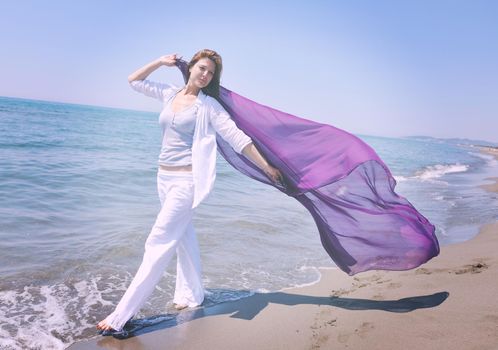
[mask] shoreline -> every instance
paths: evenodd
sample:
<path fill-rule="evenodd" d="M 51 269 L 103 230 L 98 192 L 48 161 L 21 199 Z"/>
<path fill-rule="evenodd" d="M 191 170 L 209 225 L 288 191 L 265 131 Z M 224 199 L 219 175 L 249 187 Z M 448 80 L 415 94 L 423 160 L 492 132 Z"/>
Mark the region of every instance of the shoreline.
<path fill-rule="evenodd" d="M 460 349 L 494 349 L 498 341 L 498 302 L 495 297 L 495 286 L 498 275 L 498 255 L 493 249 L 498 243 L 498 222 L 485 225 L 477 236 L 468 241 L 444 247 L 440 255 L 415 270 L 403 271 L 371 271 L 351 277 L 338 270 L 321 270 L 322 277 L 319 283 L 306 287 L 289 289 L 285 292 L 257 294 L 250 297 L 209 307 L 180 313 L 174 323 L 137 337 L 121 340 L 110 337 L 99 337 L 69 346 L 70 350 L 93 349 L 221 349 L 227 348 L 252 349 L 418 349 L 453 348 L 457 340 L 461 343 Z"/>
<path fill-rule="evenodd" d="M 487 184 L 481 185 L 479 187 L 489 192 L 493 192 L 498 193 L 498 177 L 493 177 L 485 179 L 492 182 L 491 184 Z M 484 146 L 477 145 L 473 147 L 479 148 L 480 152 L 493 156 L 498 162 L 498 147 Z"/>
<path fill-rule="evenodd" d="M 479 149 L 480 151 L 494 156 L 498 159 L 498 147 L 481 145 L 476 145 L 472 146 L 475 147 Z"/>
<path fill-rule="evenodd" d="M 335 268 L 320 269 L 321 278 L 315 283 L 298 287 L 285 288 L 278 292 L 268 293 L 256 293 L 249 297 L 204 308 L 183 311 L 170 321 L 163 322 L 136 337 L 123 340 L 100 336 L 68 346 L 69 350 L 96 349 L 222 349 L 226 348 L 249 349 L 427 349 L 454 348 L 457 341 L 460 349 L 495 349 L 498 342 L 498 300 L 495 296 L 498 277 L 498 253 L 494 247 L 498 247 L 498 221 L 481 226 L 478 235 L 466 241 L 441 247 L 440 255 L 416 269 L 405 271 L 371 271 L 350 276 Z M 480 186 L 488 191 L 498 192 L 498 178 L 491 178 L 495 183 Z M 489 153 L 498 158 L 497 149 Z"/>

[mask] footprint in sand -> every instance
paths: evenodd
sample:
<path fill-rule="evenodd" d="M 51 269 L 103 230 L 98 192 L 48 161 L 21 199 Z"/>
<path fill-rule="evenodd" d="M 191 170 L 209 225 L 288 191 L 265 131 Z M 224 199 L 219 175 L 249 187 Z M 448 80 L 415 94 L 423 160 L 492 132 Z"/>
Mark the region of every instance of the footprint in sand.
<path fill-rule="evenodd" d="M 415 270 L 415 274 L 425 274 L 429 275 L 433 273 L 453 273 L 458 275 L 460 274 L 473 273 L 471 274 L 479 273 L 485 270 L 489 267 L 487 264 L 482 261 L 478 261 L 472 264 L 468 264 L 456 269 L 437 269 L 419 268 Z"/>
<path fill-rule="evenodd" d="M 315 323 L 311 326 L 313 343 L 311 349 L 320 349 L 328 340 L 330 336 L 325 330 L 329 327 L 337 327 L 337 318 L 330 318 L 330 311 L 322 311 L 315 319 Z"/>
<path fill-rule="evenodd" d="M 498 315 L 494 315 L 490 314 L 491 315 L 486 315 L 482 317 L 482 321 L 488 322 L 490 321 L 496 324 L 498 324 Z"/>
<path fill-rule="evenodd" d="M 342 289 L 336 290 L 332 290 L 331 297 L 337 297 L 349 294 L 351 291 L 352 290 L 347 290 L 340 288 Z"/>
<path fill-rule="evenodd" d="M 464 266 L 460 269 L 453 271 L 455 274 L 459 274 L 472 273 L 472 274 L 479 273 L 483 271 L 489 267 L 488 265 L 483 262 L 477 262 L 477 263 L 466 265 Z"/>
<path fill-rule="evenodd" d="M 391 279 L 383 279 L 384 275 L 380 274 L 376 274 L 366 277 L 354 277 L 353 282 L 350 289 L 344 289 L 332 290 L 330 297 L 338 297 L 350 294 L 351 293 L 358 289 L 366 287 L 373 285 L 377 285 L 387 283 L 391 281 Z M 387 288 L 396 288 L 400 287 L 394 284 L 390 287 Z"/>
<path fill-rule="evenodd" d="M 425 268 L 419 268 L 415 270 L 415 274 L 432 274 L 432 273 L 429 269 Z"/>
<path fill-rule="evenodd" d="M 337 338 L 340 343 L 347 343 L 349 340 L 350 336 L 351 335 L 346 333 L 343 333 L 339 334 L 338 338 Z"/>
<path fill-rule="evenodd" d="M 388 289 L 396 289 L 401 287 L 402 285 L 401 283 L 393 282 L 391 284 L 390 282 L 387 286 Z"/>
<path fill-rule="evenodd" d="M 362 339 L 366 337 L 367 333 L 373 329 L 374 329 L 374 325 L 371 323 L 367 322 L 363 322 L 356 330 L 355 328 L 355 334 L 362 338 Z"/>
<path fill-rule="evenodd" d="M 378 281 L 382 279 L 382 276 L 379 274 L 375 274 L 371 276 L 361 277 L 356 277 L 352 278 L 357 282 L 362 283 L 374 282 Z"/>
<path fill-rule="evenodd" d="M 386 279 L 388 280 L 381 280 L 376 282 L 376 284 L 382 284 L 392 281 L 391 279 Z"/>
<path fill-rule="evenodd" d="M 438 273 L 449 272 L 451 271 L 448 269 L 439 269 L 441 268 L 433 269 L 423 268 L 419 268 L 415 270 L 415 274 L 420 275 L 418 274 L 423 274 L 430 275 L 434 273 Z"/>
<path fill-rule="evenodd" d="M 380 284 L 385 282 L 382 280 L 383 276 L 379 274 L 374 274 L 374 275 L 366 277 L 354 277 L 353 288 L 362 288 L 370 285 L 373 283 Z"/>
<path fill-rule="evenodd" d="M 376 294 L 371 298 L 374 300 L 383 300 L 385 299 L 383 295 L 381 294 Z"/>
<path fill-rule="evenodd" d="M 368 332 L 369 332 L 375 328 L 373 324 L 369 322 L 363 322 L 359 327 L 354 330 L 354 333 L 340 333 L 337 339 L 341 343 L 347 343 L 352 335 L 355 334 L 354 335 L 358 336 L 363 339 L 367 336 Z"/>

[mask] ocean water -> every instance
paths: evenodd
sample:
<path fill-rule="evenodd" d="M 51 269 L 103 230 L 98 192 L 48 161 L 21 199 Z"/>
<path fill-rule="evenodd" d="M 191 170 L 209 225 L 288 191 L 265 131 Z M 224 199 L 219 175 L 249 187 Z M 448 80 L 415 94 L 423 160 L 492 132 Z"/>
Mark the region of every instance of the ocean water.
<path fill-rule="evenodd" d="M 0 349 L 63 349 L 74 342 L 96 336 L 94 325 L 112 310 L 128 285 L 142 258 L 144 243 L 159 208 L 155 182 L 160 136 L 156 113 L 143 112 L 0 97 Z M 320 278 L 318 267 L 334 267 L 333 263 L 321 246 L 318 233 L 310 216 L 297 202 L 275 190 L 237 173 L 219 157 L 217 182 L 213 194 L 198 209 L 194 220 L 200 243 L 208 305 L 243 297 L 258 291 L 270 291 L 315 282 Z M 480 225 L 497 219 L 498 197 L 477 187 L 487 182 L 486 178 L 498 175 L 498 163 L 490 156 L 482 154 L 473 145 L 480 142 L 465 140 L 444 140 L 425 137 L 391 138 L 360 136 L 381 155 L 397 179 L 397 192 L 406 197 L 437 227 L 437 234 L 442 246 L 474 237 Z M 170 305 L 174 286 L 174 260 L 139 316 L 149 316 L 165 313 Z"/>

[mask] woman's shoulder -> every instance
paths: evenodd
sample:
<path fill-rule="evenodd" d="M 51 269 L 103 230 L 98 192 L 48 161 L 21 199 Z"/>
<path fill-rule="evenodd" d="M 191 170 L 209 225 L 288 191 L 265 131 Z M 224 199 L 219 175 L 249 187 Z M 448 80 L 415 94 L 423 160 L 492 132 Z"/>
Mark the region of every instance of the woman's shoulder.
<path fill-rule="evenodd" d="M 200 100 L 207 105 L 217 110 L 221 108 L 223 108 L 219 102 L 213 97 L 208 95 L 201 91 L 200 94 L 202 96 Z"/>

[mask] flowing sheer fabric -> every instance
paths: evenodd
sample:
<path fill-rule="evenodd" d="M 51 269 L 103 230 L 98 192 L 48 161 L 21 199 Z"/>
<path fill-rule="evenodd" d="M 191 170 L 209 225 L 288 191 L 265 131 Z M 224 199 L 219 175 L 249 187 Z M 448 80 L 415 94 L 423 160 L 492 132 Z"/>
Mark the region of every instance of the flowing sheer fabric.
<path fill-rule="evenodd" d="M 219 152 L 235 168 L 249 177 L 274 187 L 297 200 L 308 210 L 315 220 L 323 246 L 337 266 L 350 275 L 369 270 L 405 270 L 415 268 L 440 253 L 434 226 L 405 199 L 394 192 L 396 183 L 388 168 L 371 147 L 355 136 L 337 128 L 297 117 L 259 104 L 222 87 L 218 99 L 240 129 L 245 132 L 268 161 L 282 172 L 285 180 L 283 185 L 274 185 L 258 167 L 243 156 L 236 153 L 221 137 L 217 138 Z M 181 60 L 176 63 L 187 80 L 187 63 Z"/>

